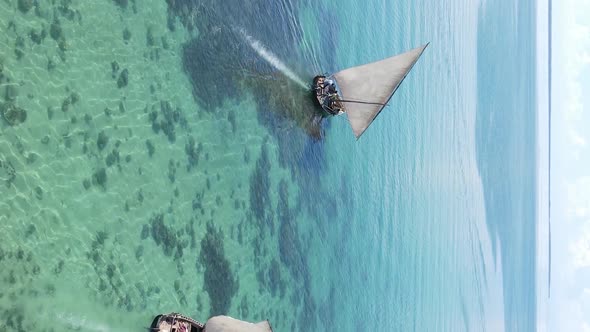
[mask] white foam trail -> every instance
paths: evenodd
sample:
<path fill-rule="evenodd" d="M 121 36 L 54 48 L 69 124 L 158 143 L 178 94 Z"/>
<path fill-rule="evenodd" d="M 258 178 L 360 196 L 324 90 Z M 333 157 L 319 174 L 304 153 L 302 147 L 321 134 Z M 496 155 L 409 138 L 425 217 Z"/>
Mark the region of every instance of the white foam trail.
<path fill-rule="evenodd" d="M 304 83 L 304 81 L 300 78 L 283 63 L 278 59 L 278 57 L 264 47 L 261 42 L 260 42 L 249 35 L 242 29 L 239 31 L 248 43 L 256 52 L 259 55 L 275 68 L 280 71 L 293 81 L 305 89 L 309 89 L 309 85 Z"/>

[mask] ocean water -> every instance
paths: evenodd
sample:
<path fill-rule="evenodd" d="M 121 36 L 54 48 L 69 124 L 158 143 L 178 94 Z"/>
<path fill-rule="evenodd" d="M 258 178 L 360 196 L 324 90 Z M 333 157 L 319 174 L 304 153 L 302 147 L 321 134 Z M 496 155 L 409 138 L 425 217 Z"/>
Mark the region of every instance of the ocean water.
<path fill-rule="evenodd" d="M 21 331 L 142 331 L 157 313 L 177 311 L 201 320 L 220 313 L 251 321 L 269 319 L 276 331 L 499 331 L 536 330 L 536 180 L 535 2 L 409 1 L 247 1 L 243 2 L 150 0 L 28 2 L 13 0 L 0 2 L 0 94 L 2 109 L 0 130 L 0 329 Z M 386 108 L 360 140 L 356 141 L 344 117 L 318 118 L 305 86 L 313 76 L 384 58 L 427 43 L 431 44 Z"/>

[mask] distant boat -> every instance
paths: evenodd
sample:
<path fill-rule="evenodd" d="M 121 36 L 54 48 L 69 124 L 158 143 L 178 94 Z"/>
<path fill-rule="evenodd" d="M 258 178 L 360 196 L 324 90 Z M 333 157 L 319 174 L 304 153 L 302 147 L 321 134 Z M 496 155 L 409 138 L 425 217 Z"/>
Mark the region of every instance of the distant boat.
<path fill-rule="evenodd" d="M 340 115 L 346 113 L 354 134 L 357 139 L 361 136 L 387 104 L 400 85 L 429 44 L 427 44 L 398 55 L 375 62 L 345 69 L 329 76 L 319 75 L 313 78 L 312 91 L 315 99 L 324 112 L 328 115 Z"/>
<path fill-rule="evenodd" d="M 189 317 L 176 313 L 162 314 L 155 317 L 150 327 L 150 331 L 158 332 L 272 332 L 272 329 L 268 321 L 259 322 L 255 324 L 239 320 L 226 316 L 216 316 L 211 318 L 205 323 L 201 323 Z"/>

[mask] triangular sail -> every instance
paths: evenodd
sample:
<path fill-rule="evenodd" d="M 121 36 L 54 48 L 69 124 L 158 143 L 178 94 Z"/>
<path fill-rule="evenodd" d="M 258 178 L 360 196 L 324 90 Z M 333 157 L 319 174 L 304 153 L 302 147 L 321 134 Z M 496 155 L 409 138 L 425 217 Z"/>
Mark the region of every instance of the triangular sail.
<path fill-rule="evenodd" d="M 204 332 L 273 332 L 273 331 L 270 325 L 267 321 L 260 322 L 255 324 L 235 319 L 231 317 L 227 316 L 216 316 L 211 318 L 206 322 Z"/>
<path fill-rule="evenodd" d="M 398 55 L 379 61 L 343 70 L 333 75 L 339 87 L 341 98 L 351 126 L 354 133 L 357 139 L 359 138 L 385 106 L 428 45 L 427 44 L 402 54 Z"/>

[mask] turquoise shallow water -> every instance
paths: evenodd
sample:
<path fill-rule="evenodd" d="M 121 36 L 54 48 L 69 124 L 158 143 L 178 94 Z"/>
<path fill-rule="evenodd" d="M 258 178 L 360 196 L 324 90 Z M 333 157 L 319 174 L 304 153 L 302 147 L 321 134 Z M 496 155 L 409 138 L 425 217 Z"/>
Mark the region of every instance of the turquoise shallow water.
<path fill-rule="evenodd" d="M 271 4 L 257 0 L 233 5 L 212 1 L 104 1 L 100 3 L 66 0 L 27 6 L 27 0 L 0 3 L 0 95 L 4 114 L 0 128 L 0 228 L 0 325 L 1 329 L 44 331 L 141 331 L 156 313 L 178 311 L 202 320 L 221 313 L 248 320 L 270 319 L 275 330 L 408 331 L 535 330 L 536 160 L 535 152 L 534 1 L 514 2 L 512 6 L 464 1 L 340 2 L 283 1 Z M 372 61 L 427 43 L 431 44 L 385 110 L 360 140 L 356 142 L 344 117 L 317 122 L 308 94 L 295 80 L 307 81 L 314 75 Z M 27 116 L 8 117 L 7 109 L 25 111 Z"/>

